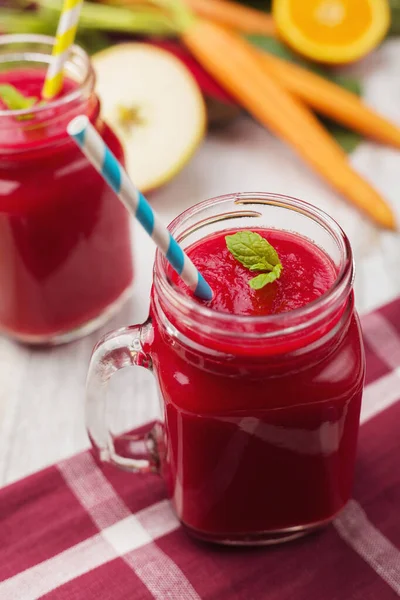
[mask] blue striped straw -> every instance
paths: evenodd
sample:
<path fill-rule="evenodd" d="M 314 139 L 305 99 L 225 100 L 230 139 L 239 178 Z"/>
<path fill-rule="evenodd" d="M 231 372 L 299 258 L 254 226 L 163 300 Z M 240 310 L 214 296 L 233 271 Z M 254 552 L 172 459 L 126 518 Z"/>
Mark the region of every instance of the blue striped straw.
<path fill-rule="evenodd" d="M 88 159 L 116 193 L 127 209 L 135 216 L 181 278 L 197 297 L 206 300 L 212 299 L 213 295 L 211 288 L 186 254 L 154 212 L 145 198 L 135 187 L 124 169 L 117 160 L 86 116 L 82 115 L 75 118 L 68 124 L 67 131 L 77 144 Z"/>

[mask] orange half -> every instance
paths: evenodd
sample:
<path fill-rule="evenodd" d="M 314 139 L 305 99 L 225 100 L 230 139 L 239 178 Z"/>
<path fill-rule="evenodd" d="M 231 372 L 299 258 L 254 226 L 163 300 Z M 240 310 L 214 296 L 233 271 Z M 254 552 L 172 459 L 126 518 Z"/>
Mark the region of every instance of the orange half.
<path fill-rule="evenodd" d="M 388 0 L 274 0 L 272 10 L 275 23 L 278 31 L 282 38 L 294 49 L 301 54 L 313 60 L 328 63 L 341 64 L 355 61 L 363 57 L 376 47 L 382 40 L 387 32 L 390 24 L 390 11 Z"/>

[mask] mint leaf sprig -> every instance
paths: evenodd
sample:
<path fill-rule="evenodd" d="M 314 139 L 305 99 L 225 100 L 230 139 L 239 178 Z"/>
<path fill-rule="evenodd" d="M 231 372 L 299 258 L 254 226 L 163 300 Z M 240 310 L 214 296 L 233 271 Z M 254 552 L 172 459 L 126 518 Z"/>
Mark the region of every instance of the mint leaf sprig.
<path fill-rule="evenodd" d="M 13 85 L 9 84 L 0 84 L 0 98 L 5 105 L 9 110 L 21 110 L 28 109 L 35 105 L 38 101 L 38 98 L 33 96 L 25 96 L 18 91 Z M 34 116 L 29 114 L 27 115 L 19 116 L 18 119 L 30 119 Z"/>
<path fill-rule="evenodd" d="M 258 233 L 247 230 L 239 231 L 234 234 L 225 236 L 227 247 L 233 256 L 243 265 L 251 271 L 263 271 L 249 281 L 250 287 L 255 290 L 259 290 L 269 283 L 271 283 L 280 277 L 283 267 L 277 252 L 269 242 Z"/>

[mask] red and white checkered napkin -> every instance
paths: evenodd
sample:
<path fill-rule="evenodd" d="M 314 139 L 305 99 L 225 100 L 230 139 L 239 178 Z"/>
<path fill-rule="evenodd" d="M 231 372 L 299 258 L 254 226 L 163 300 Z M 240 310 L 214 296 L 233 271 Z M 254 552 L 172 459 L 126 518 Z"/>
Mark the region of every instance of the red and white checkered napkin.
<path fill-rule="evenodd" d="M 50 600 L 168 600 L 226 600 L 384 600 L 400 597 L 400 401 L 400 319 L 400 299 L 363 318 L 368 365 L 356 475 L 353 499 L 332 526 L 317 534 L 286 545 L 260 549 L 234 549 L 214 547 L 192 541 L 181 528 L 166 499 L 162 481 L 155 476 L 133 476 L 108 467 L 100 469 L 87 451 L 3 489 L 0 494 L 0 600 L 32 600 L 43 597 Z"/>

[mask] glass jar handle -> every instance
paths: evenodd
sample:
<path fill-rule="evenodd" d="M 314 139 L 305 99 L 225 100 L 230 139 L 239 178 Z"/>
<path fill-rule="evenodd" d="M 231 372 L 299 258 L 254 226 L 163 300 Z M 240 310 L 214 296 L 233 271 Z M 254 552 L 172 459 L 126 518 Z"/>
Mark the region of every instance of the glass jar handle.
<path fill-rule="evenodd" d="M 129 366 L 140 366 L 152 370 L 151 356 L 143 351 L 143 343 L 148 341 L 151 335 L 152 327 L 150 320 L 139 326 L 132 326 L 114 331 L 106 335 L 94 348 L 90 363 L 87 381 L 86 396 L 86 425 L 91 442 L 101 461 L 108 462 L 126 470 L 139 473 L 158 472 L 159 468 L 158 449 L 158 444 L 161 434 L 161 424 L 156 422 L 141 428 L 134 433 L 124 434 L 124 456 L 116 451 L 113 436 L 109 429 L 106 421 L 107 407 L 107 391 L 110 378 L 119 370 Z"/>

